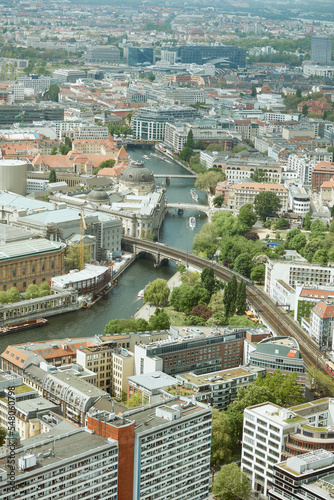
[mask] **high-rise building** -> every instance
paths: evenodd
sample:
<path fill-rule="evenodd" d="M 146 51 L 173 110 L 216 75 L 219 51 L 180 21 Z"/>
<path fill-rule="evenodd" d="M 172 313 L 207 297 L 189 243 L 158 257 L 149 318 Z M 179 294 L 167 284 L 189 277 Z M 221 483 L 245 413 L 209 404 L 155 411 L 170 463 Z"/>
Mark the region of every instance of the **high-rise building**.
<path fill-rule="evenodd" d="M 326 63 L 331 61 L 332 49 L 332 37 L 328 36 L 318 37 L 320 36 L 313 36 L 311 42 L 311 60 L 315 62 Z"/>
<path fill-rule="evenodd" d="M 99 45 L 97 46 L 89 47 L 85 55 L 87 60 L 93 62 L 97 61 L 112 62 L 120 62 L 120 52 L 118 48 L 114 46 L 104 46 Z"/>

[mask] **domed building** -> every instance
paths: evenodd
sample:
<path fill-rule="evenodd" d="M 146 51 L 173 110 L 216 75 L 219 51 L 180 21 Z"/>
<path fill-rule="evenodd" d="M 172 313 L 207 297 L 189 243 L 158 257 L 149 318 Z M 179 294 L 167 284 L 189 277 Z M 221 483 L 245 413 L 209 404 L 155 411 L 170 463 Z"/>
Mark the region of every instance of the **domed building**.
<path fill-rule="evenodd" d="M 146 168 L 143 162 L 135 162 L 133 161 L 119 176 L 118 178 L 120 190 L 126 189 L 130 189 L 136 195 L 146 195 L 155 191 L 155 183 L 154 176 L 153 172 Z"/>
<path fill-rule="evenodd" d="M 87 201 L 94 204 L 98 206 L 103 205 L 110 205 L 110 200 L 108 195 L 106 191 L 105 191 L 101 188 L 94 188 L 87 196 Z"/>

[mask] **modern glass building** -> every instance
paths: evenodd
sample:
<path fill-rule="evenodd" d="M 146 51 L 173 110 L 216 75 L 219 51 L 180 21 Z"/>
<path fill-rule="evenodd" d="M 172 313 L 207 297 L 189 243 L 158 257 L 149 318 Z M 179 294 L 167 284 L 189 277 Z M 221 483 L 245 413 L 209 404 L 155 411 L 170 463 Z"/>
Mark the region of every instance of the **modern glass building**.
<path fill-rule="evenodd" d="M 153 48 L 149 47 L 124 47 L 124 58 L 126 62 L 129 66 L 140 66 L 146 63 L 153 64 L 154 55 Z"/>
<path fill-rule="evenodd" d="M 194 63 L 201 65 L 210 61 L 210 59 L 218 59 L 216 58 L 228 59 L 233 64 L 239 67 L 246 67 L 246 50 L 238 47 L 230 46 L 207 46 L 185 45 L 177 47 L 177 59 L 182 63 Z"/>
<path fill-rule="evenodd" d="M 327 63 L 331 61 L 332 51 L 332 37 L 327 36 L 317 37 L 313 36 L 311 42 L 311 60 L 315 62 L 323 63 Z"/>

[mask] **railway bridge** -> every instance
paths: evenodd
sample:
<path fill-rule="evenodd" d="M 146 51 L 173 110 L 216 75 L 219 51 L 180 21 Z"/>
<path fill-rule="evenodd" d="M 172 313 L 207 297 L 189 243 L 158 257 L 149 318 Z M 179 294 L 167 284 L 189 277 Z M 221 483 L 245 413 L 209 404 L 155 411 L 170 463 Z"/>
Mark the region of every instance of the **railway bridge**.
<path fill-rule="evenodd" d="M 155 260 L 156 265 L 160 265 L 163 260 L 170 260 L 178 264 L 183 263 L 199 269 L 212 266 L 214 270 L 216 277 L 228 282 L 234 274 L 237 281 L 244 280 L 246 284 L 247 300 L 248 302 L 268 326 L 271 331 L 283 336 L 292 336 L 298 341 L 302 355 L 307 366 L 315 366 L 323 372 L 328 373 L 325 368 L 325 364 L 318 346 L 296 322 L 291 317 L 286 311 L 281 309 L 264 291 L 250 280 L 235 272 L 217 263 L 199 257 L 187 252 L 162 244 L 126 236 L 123 236 L 123 243 L 127 249 L 131 250 L 137 257 L 144 254 L 151 254 Z"/>

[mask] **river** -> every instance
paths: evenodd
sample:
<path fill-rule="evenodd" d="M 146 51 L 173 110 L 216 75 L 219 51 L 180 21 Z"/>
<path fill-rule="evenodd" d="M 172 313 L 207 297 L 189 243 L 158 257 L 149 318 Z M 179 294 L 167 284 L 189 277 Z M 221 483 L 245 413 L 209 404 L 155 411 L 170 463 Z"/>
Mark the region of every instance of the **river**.
<path fill-rule="evenodd" d="M 131 317 L 142 304 L 142 299 L 137 299 L 137 294 L 148 282 L 158 278 L 168 279 L 175 273 L 176 269 L 173 262 L 155 269 L 152 260 L 139 259 L 118 279 L 118 284 L 109 294 L 90 309 L 56 316 L 49 319 L 48 325 L 42 328 L 30 330 L 16 334 L 0 337 L 0 354 L 8 344 L 57 338 L 73 338 L 81 336 L 89 336 L 102 333 L 107 322 L 112 319 Z M 159 237 L 161 242 L 183 250 L 191 250 L 193 242 L 194 235 L 199 232 L 202 226 L 207 220 L 205 215 L 195 210 L 185 210 L 183 215 L 177 215 L 176 210 L 170 210 L 161 228 Z M 150 156 L 153 151 L 152 149 L 128 149 L 129 154 L 133 160 L 144 161 L 146 166 L 156 174 L 183 174 L 188 172 L 180 166 L 171 160 L 165 161 Z M 194 180 L 190 179 L 172 179 L 166 194 L 169 202 L 181 202 L 191 203 L 190 188 L 194 186 Z M 189 229 L 189 216 L 196 216 L 196 229 Z M 198 191 L 199 199 L 198 203 L 207 204 L 205 192 Z M 143 159 L 143 155 L 149 156 L 149 160 Z M 155 183 L 162 182 L 162 179 L 157 179 Z"/>

